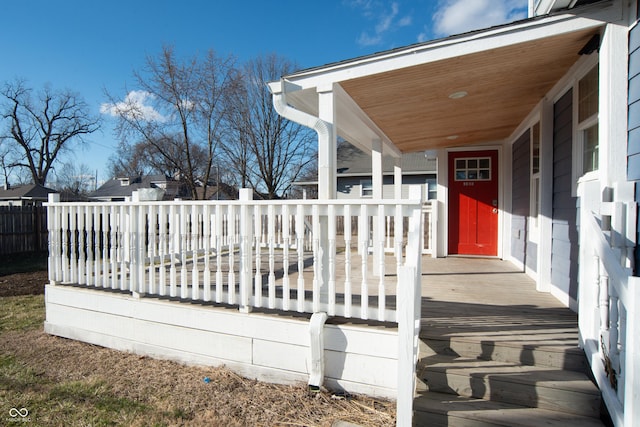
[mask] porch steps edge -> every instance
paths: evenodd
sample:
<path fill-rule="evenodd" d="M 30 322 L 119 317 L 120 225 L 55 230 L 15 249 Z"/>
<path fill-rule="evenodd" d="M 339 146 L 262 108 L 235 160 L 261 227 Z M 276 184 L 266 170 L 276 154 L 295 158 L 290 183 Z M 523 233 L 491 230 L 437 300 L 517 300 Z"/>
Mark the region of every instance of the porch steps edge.
<path fill-rule="evenodd" d="M 497 361 L 491 361 L 439 355 L 423 358 L 418 364 L 418 378 L 425 382 L 429 391 L 449 393 L 471 398 L 488 399 L 523 406 L 534 407 L 589 417 L 600 417 L 601 393 L 586 375 L 577 372 L 545 367 L 520 365 Z"/>
<path fill-rule="evenodd" d="M 543 366 L 579 372 L 588 372 L 588 363 L 583 350 L 577 347 L 572 347 L 557 345 L 550 343 L 531 343 L 512 341 L 494 341 L 466 336 L 446 336 L 422 333 L 420 337 L 420 357 L 427 357 L 437 355 L 444 355 L 474 358 L 481 360 L 490 360 L 523 364 L 529 366 Z"/>
<path fill-rule="evenodd" d="M 550 427 L 603 427 L 604 425 L 600 419 L 559 412 L 538 408 L 531 408 L 505 403 L 430 391 L 420 395 L 414 399 L 414 426 L 447 427 L 454 425 L 460 427 L 537 427 L 542 425 Z"/>

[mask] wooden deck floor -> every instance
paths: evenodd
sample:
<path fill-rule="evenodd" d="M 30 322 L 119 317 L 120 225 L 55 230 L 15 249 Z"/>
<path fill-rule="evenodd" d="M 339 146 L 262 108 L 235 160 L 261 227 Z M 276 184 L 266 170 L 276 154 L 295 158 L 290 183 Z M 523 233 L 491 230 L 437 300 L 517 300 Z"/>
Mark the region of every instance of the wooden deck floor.
<path fill-rule="evenodd" d="M 509 262 L 496 259 L 464 258 L 454 257 L 435 259 L 425 257 L 423 261 L 422 308 L 421 338 L 432 337 L 443 339 L 459 339 L 480 340 L 488 350 L 498 343 L 505 345 L 522 346 L 530 351 L 553 348 L 562 353 L 578 351 L 578 338 L 577 315 L 564 306 L 549 294 L 536 291 L 534 281 Z"/>

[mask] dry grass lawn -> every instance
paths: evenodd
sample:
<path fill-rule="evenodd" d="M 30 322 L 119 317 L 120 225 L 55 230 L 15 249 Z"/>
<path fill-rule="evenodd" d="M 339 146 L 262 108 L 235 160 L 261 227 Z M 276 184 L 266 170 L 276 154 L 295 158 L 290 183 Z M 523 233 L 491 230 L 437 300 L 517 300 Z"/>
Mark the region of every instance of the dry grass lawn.
<path fill-rule="evenodd" d="M 395 424 L 395 403 L 361 396 L 338 398 L 328 392 L 310 394 L 304 384 L 293 386 L 272 385 L 241 377 L 224 368 L 186 366 L 169 361 L 157 360 L 47 335 L 41 330 L 44 319 L 44 299 L 41 295 L 0 296 L 0 425 L 25 425 L 22 421 L 30 421 L 29 426 L 174 426 L 178 425 L 237 426 L 331 426 L 338 420 L 365 426 L 390 426 Z M 11 408 L 25 408 L 30 412 L 24 419 Z"/>

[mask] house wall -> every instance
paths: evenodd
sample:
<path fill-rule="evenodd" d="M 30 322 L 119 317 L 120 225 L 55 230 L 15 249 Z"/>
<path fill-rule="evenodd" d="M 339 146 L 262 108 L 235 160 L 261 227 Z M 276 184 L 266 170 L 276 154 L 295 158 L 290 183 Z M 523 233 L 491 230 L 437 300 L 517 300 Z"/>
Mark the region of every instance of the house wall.
<path fill-rule="evenodd" d="M 627 174 L 628 180 L 636 182 L 635 195 L 635 201 L 640 202 L 640 26 L 636 25 L 630 30 L 629 41 L 629 71 L 628 100 L 629 107 L 628 116 L 628 123 Z M 640 265 L 640 251 L 636 245 L 635 256 L 635 262 L 636 266 Z M 636 227 L 638 234 L 636 237 L 636 242 L 640 242 L 640 227 Z M 639 275 L 637 267 L 634 274 Z"/>
<path fill-rule="evenodd" d="M 569 90 L 554 104 L 553 147 L 553 191 L 552 214 L 552 244 L 551 267 L 551 293 L 569 306 L 574 307 L 577 298 L 578 254 L 578 237 L 576 221 L 576 198 L 572 194 L 572 172 L 573 116 L 573 90 Z"/>
<path fill-rule="evenodd" d="M 528 231 L 528 223 L 530 212 L 530 132 L 528 128 L 516 141 L 512 147 L 512 202 L 511 225 L 511 254 L 514 259 L 532 271 L 536 271 L 537 263 L 537 245 L 529 240 Z"/>
<path fill-rule="evenodd" d="M 337 182 L 337 199 L 353 199 L 361 198 L 361 180 L 371 179 L 371 177 L 361 176 L 350 176 L 346 177 L 338 177 Z M 402 182 L 402 198 L 409 198 L 409 188 L 414 185 L 424 185 L 423 197 L 427 200 L 429 187 L 426 181 L 430 179 L 433 183 L 434 188 L 432 194 L 432 198 L 435 198 L 435 187 L 436 175 L 404 175 Z M 395 190 L 392 176 L 383 176 L 383 199 L 391 199 L 395 198 Z"/>
<path fill-rule="evenodd" d="M 123 351 L 195 365 L 218 366 L 223 365 L 244 376 L 274 383 L 307 383 L 311 364 L 309 319 L 305 316 L 270 315 L 265 313 L 242 313 L 233 308 L 193 303 L 182 303 L 154 298 L 135 298 L 131 294 L 58 285 L 47 285 L 45 289 L 46 307 L 45 332 L 51 334 Z M 397 396 L 398 328 L 326 324 L 323 329 L 325 370 L 325 386 L 330 389 L 390 398 Z"/>

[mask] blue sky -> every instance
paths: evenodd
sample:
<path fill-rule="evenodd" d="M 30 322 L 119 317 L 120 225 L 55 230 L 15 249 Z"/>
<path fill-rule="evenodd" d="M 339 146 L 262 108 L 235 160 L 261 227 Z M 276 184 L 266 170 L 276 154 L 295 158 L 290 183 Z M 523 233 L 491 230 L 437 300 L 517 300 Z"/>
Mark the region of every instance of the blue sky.
<path fill-rule="evenodd" d="M 124 97 L 127 90 L 135 90 L 132 72 L 142 68 L 146 57 L 156 55 L 164 45 L 172 45 L 179 56 L 189 57 L 213 49 L 220 55 L 234 55 L 240 62 L 266 53 L 277 53 L 305 68 L 322 65 L 428 40 L 525 18 L 527 14 L 527 0 L 318 0 L 292 1 L 245 0 L 227 1 L 203 0 L 106 0 L 18 0 L 2 2 L 0 18 L 0 84 L 18 78 L 26 79 L 29 86 L 38 90 L 48 83 L 55 89 L 71 89 L 81 94 L 92 108 L 92 113 L 99 114 L 101 104 L 106 102 L 105 91 Z M 117 144 L 113 131 L 113 119 L 105 115 L 103 130 L 87 137 L 88 143 L 65 159 L 88 166 L 92 171 L 98 171 L 99 181 L 106 179 L 106 163 Z"/>

